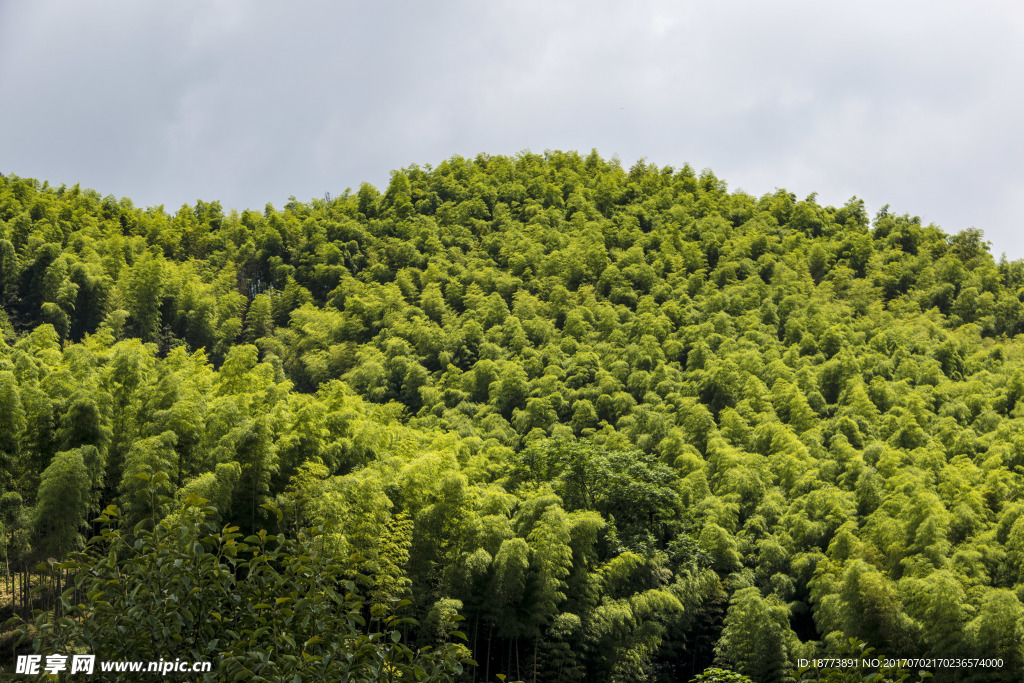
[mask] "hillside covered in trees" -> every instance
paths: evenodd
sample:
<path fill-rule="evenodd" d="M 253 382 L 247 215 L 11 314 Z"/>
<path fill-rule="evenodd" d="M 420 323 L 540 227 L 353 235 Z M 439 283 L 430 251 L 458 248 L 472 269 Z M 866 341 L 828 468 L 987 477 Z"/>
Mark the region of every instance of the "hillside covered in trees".
<path fill-rule="evenodd" d="M 351 564 L 316 571 L 342 583 L 314 589 L 343 603 L 356 624 L 387 630 L 413 649 L 450 642 L 433 653 L 441 676 L 458 677 L 456 640 L 473 653 L 459 680 L 614 681 L 685 681 L 716 663 L 765 682 L 797 676 L 797 659 L 847 652 L 852 637 L 881 656 L 999 658 L 1001 668 L 935 669 L 937 680 L 1019 680 L 1024 673 L 1024 357 L 1024 263 L 995 262 L 976 229 L 953 234 L 883 209 L 871 220 L 856 198 L 836 209 L 780 191 L 759 198 L 733 191 L 712 174 L 554 152 L 452 160 L 396 171 L 384 193 L 364 184 L 357 192 L 240 213 L 203 200 L 172 214 L 85 190 L 0 175 L 0 540 L 8 590 L 34 580 L 51 587 L 32 568 L 94 542 L 74 567 L 102 579 L 128 564 L 152 578 L 162 553 L 179 552 L 174 585 L 112 597 L 84 591 L 82 612 L 54 630 L 79 629 L 101 616 L 148 634 L 142 600 L 179 595 L 178 631 L 221 635 L 220 645 L 163 638 L 152 659 L 197 653 L 261 675 L 288 664 L 251 658 L 270 638 L 294 632 L 295 666 L 334 666 L 341 647 L 298 618 L 317 601 L 296 608 L 312 565 L 338 555 Z M 92 522 L 111 503 L 119 506 L 115 528 Z M 211 625 L 210 606 L 227 594 L 236 596 Z"/>

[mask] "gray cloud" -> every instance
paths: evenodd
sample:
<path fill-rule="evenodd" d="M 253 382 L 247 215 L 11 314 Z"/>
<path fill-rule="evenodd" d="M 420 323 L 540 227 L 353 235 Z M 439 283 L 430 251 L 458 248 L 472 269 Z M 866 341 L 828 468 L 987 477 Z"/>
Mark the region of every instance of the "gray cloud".
<path fill-rule="evenodd" d="M 454 154 L 513 154 L 523 149 L 576 149 L 676 166 L 710 167 L 731 186 L 759 195 L 781 186 L 801 196 L 818 191 L 819 201 L 840 204 L 857 194 L 874 210 L 886 203 L 954 232 L 973 225 L 984 230 L 996 253 L 1024 257 L 1024 238 L 1016 232 L 1016 203 L 1024 189 L 1018 116 L 1024 102 L 1024 11 L 1009 2 L 865 2 L 848 6 L 800 0 L 769 3 L 618 2 L 272 3 L 264 0 L 166 3 L 106 2 L 82 3 L 46 1 L 0 5 L 0 170 L 130 197 L 139 205 L 165 204 L 170 210 L 201 197 L 242 209 L 340 191 L 366 180 L 382 186 L 394 168 L 438 162 Z"/>

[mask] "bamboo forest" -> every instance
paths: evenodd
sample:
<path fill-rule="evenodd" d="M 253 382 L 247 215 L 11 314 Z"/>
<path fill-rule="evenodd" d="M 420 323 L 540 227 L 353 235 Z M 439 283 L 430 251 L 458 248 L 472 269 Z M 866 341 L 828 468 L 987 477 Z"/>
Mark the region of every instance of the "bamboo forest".
<path fill-rule="evenodd" d="M 90 190 L 0 175 L 0 679 L 13 671 L 17 656 L 85 653 L 106 660 L 208 660 L 206 677 L 165 680 L 630 682 L 854 680 L 1020 681 L 1024 671 L 1024 336 L 1024 262 L 994 258 L 979 229 L 950 233 L 884 207 L 871 217 L 860 199 L 829 207 L 780 189 L 760 197 L 730 189 L 709 170 L 622 164 L 599 153 L 553 152 L 448 159 L 392 172 L 389 184 L 254 210 L 227 210 L 212 200 L 168 212 Z M 108 680 L 62 672 L 54 680 Z"/>

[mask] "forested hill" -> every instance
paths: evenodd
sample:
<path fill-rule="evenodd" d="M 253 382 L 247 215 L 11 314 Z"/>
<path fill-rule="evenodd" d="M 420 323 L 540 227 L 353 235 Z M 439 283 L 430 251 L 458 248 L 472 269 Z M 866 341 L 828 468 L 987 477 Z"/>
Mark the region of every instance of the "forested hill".
<path fill-rule="evenodd" d="M 410 599 L 399 611 L 422 624 L 403 637 L 422 645 L 437 637 L 439 613 L 459 611 L 477 666 L 465 675 L 491 681 L 497 671 L 537 681 L 684 681 L 716 662 L 765 682 L 793 675 L 798 658 L 840 652 L 852 636 L 882 655 L 1002 658 L 1003 668 L 936 672 L 939 679 L 1018 680 L 1024 673 L 1024 342 L 1024 263 L 995 261 L 977 230 L 952 234 L 882 210 L 871 220 L 859 199 L 836 209 L 780 191 L 759 198 L 729 190 L 711 171 L 620 165 L 595 154 L 555 153 L 462 159 L 396 171 L 384 193 L 364 184 L 357 192 L 240 213 L 203 200 L 171 214 L 89 191 L 0 175 L 0 442 L 3 536 L 12 569 L 74 550 L 98 528 L 87 523 L 109 503 L 120 505 L 125 529 L 176 510 L 170 499 L 197 493 L 246 534 L 276 523 L 264 504 L 290 488 L 309 495 L 302 514 L 337 551 L 359 552 L 379 594 Z"/>

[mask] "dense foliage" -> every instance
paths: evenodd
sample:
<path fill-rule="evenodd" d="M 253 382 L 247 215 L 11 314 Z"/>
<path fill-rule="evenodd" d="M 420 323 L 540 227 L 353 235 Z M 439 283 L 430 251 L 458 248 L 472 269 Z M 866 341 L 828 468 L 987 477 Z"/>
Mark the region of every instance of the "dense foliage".
<path fill-rule="evenodd" d="M 712 173 L 637 164 L 627 171 L 597 154 L 556 153 L 462 159 L 396 171 L 383 194 L 368 185 L 338 197 L 238 213 L 205 201 L 172 214 L 78 189 L 0 176 L 0 454 L 2 546 L 13 567 L 78 550 L 99 528 L 88 521 L 115 503 L 129 539 L 140 522 L 182 516 L 189 493 L 211 502 L 213 521 L 252 535 L 277 524 L 265 506 L 291 487 L 307 499 L 300 514 L 332 556 L 356 556 L 368 583 L 363 611 L 408 599 L 398 615 L 417 619 L 409 641 L 418 646 L 443 641 L 452 614 L 460 613 L 475 661 L 465 676 L 492 681 L 498 671 L 530 681 L 677 681 L 717 664 L 766 682 L 797 676 L 797 659 L 842 651 L 851 636 L 882 655 L 1002 658 L 1002 669 L 935 672 L 940 679 L 1018 680 L 1024 672 L 1024 343 L 1024 263 L 995 262 L 976 229 L 950 236 L 913 218 L 880 211 L 872 223 L 859 199 L 835 209 L 779 191 L 759 198 L 729 190 Z"/>
<path fill-rule="evenodd" d="M 83 652 L 100 653 L 104 661 L 155 660 L 218 663 L 203 679 L 215 681 L 344 681 L 348 683 L 407 680 L 454 681 L 468 655 L 465 646 L 444 642 L 455 629 L 456 614 L 446 614 L 440 625 L 441 647 L 414 651 L 401 643 L 405 621 L 392 614 L 393 604 L 373 606 L 369 621 L 364 617 L 365 597 L 359 592 L 372 582 L 353 565 L 323 550 L 323 543 L 303 530 L 286 528 L 277 536 L 264 530 L 243 539 L 236 526 L 218 530 L 209 520 L 217 512 L 192 495 L 178 512 L 135 533 L 134 544 L 117 526 L 104 526 L 85 553 L 75 553 L 57 568 L 75 570 L 75 587 L 66 591 L 59 620 L 48 613 L 39 614 L 35 623 L 36 648 L 49 653 Z M 97 520 L 105 525 L 116 521 L 117 509 L 113 505 Z M 153 494 L 164 474 L 148 476 L 146 488 Z M 88 604 L 68 600 L 77 589 Z M 282 520 L 285 512 L 269 504 Z M 286 498 L 294 510 L 295 497 Z"/>

